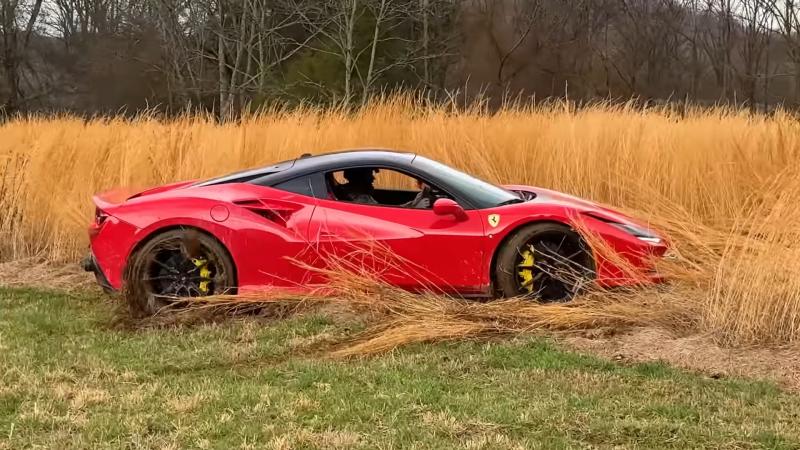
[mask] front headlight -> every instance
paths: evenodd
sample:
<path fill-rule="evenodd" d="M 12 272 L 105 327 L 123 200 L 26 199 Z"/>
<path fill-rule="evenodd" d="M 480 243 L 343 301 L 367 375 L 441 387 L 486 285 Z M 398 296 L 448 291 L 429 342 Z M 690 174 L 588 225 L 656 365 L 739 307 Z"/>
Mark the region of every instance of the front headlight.
<path fill-rule="evenodd" d="M 662 243 L 662 239 L 651 232 L 650 230 L 630 224 L 624 224 L 613 222 L 606 222 L 610 225 L 633 236 L 642 241 L 657 245 Z"/>
<path fill-rule="evenodd" d="M 592 212 L 584 212 L 585 215 L 606 223 L 636 238 L 641 241 L 649 243 L 653 245 L 659 245 L 665 241 L 649 229 L 628 223 L 620 223 L 613 220 Z"/>

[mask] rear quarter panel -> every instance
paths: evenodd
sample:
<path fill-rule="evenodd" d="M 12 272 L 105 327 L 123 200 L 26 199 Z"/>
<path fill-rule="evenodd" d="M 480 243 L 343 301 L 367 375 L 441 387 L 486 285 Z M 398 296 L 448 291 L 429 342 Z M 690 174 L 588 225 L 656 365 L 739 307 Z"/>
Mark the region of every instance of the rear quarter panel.
<path fill-rule="evenodd" d="M 92 243 L 93 251 L 113 287 L 120 288 L 125 264 L 132 252 L 148 238 L 167 229 L 185 227 L 197 228 L 217 238 L 228 250 L 237 268 L 237 279 L 240 289 L 246 290 L 252 285 L 295 286 L 307 277 L 307 273 L 289 259 L 295 257 L 299 259 L 308 247 L 308 225 L 315 206 L 313 199 L 273 189 L 250 185 L 224 185 L 178 191 L 138 198 L 109 210 L 114 223 L 104 228 Z M 297 204 L 297 208 L 284 224 L 272 221 L 234 202 L 255 199 L 270 199 Z M 214 207 L 218 213 L 211 215 Z"/>

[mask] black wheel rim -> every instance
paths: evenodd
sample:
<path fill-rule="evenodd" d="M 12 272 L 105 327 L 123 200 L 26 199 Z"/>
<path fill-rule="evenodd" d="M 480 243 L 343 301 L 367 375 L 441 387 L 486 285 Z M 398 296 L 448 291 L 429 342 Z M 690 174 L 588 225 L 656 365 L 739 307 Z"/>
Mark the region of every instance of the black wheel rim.
<path fill-rule="evenodd" d="M 201 297 L 223 293 L 226 288 L 226 275 L 224 265 L 220 263 L 220 259 L 212 250 L 197 242 L 189 242 L 185 239 L 175 239 L 160 243 L 150 254 L 147 260 L 142 281 L 149 295 L 159 298 L 176 298 Z"/>
<path fill-rule="evenodd" d="M 537 235 L 519 249 L 514 268 L 518 294 L 548 302 L 567 300 L 574 296 L 583 289 L 592 272 L 588 257 L 588 253 L 581 240 L 567 236 L 562 233 Z"/>

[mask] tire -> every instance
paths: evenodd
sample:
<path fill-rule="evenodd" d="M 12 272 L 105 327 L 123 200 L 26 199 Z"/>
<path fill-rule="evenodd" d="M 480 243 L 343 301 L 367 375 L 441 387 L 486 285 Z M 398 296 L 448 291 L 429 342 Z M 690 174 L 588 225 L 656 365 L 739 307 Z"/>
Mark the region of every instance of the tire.
<path fill-rule="evenodd" d="M 128 262 L 124 278 L 124 295 L 134 316 L 142 316 L 153 315 L 167 307 L 179 307 L 187 298 L 215 295 L 234 294 L 236 287 L 236 274 L 233 262 L 226 248 L 212 236 L 194 229 L 173 229 L 159 234 L 151 238 L 132 254 Z"/>
<path fill-rule="evenodd" d="M 543 302 L 553 302 L 568 301 L 583 290 L 595 279 L 594 261 L 588 246 L 580 235 L 567 226 L 554 223 L 536 223 L 524 227 L 514 233 L 502 246 L 498 251 L 495 264 L 495 279 L 497 294 L 501 297 L 523 297 L 536 299 Z"/>

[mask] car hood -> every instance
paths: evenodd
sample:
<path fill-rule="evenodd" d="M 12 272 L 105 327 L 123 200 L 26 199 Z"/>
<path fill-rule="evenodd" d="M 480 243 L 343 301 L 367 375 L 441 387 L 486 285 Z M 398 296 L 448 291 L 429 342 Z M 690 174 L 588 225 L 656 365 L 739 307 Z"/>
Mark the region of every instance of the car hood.
<path fill-rule="evenodd" d="M 533 186 L 517 185 L 507 185 L 503 188 L 513 191 L 518 192 L 534 193 L 535 197 L 524 203 L 520 203 L 513 205 L 522 208 L 544 204 L 569 208 L 581 213 L 587 213 L 592 216 L 608 221 L 619 223 L 629 223 L 642 227 L 649 228 L 646 224 L 608 206 L 578 197 L 553 190 Z"/>

